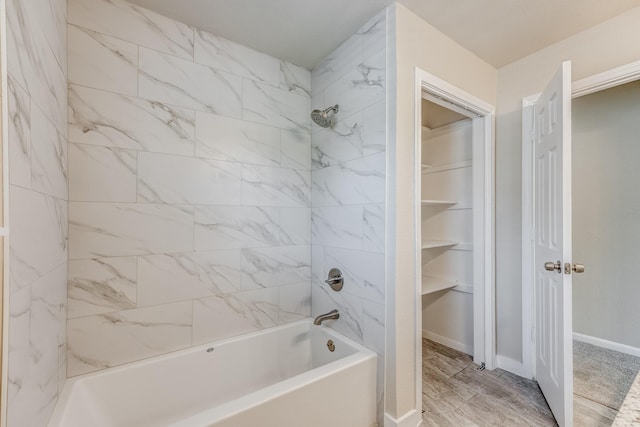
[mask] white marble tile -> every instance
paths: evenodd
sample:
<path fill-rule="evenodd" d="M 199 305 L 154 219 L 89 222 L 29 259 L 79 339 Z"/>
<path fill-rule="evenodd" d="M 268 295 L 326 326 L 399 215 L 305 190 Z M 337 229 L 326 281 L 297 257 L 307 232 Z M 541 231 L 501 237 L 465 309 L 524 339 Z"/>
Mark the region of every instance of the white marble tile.
<path fill-rule="evenodd" d="M 309 132 L 311 124 L 310 114 L 310 101 L 308 97 L 257 82 L 251 81 L 245 81 L 244 85 L 242 101 L 243 110 L 242 117 L 245 120 L 286 129 Z"/>
<path fill-rule="evenodd" d="M 340 114 L 346 117 L 358 112 L 375 103 L 385 99 L 386 93 L 386 52 L 382 51 L 359 64 L 352 70 L 326 89 L 326 98 L 340 105 Z"/>
<path fill-rule="evenodd" d="M 284 245 L 307 245 L 311 243 L 311 208 L 280 208 L 280 242 Z"/>
<path fill-rule="evenodd" d="M 31 103 L 27 93 L 21 88 L 13 78 L 8 77 L 8 106 L 9 166 L 9 180 L 11 184 L 18 185 L 25 188 L 31 188 Z"/>
<path fill-rule="evenodd" d="M 325 267 L 325 246 L 317 245 L 312 245 L 311 250 L 311 274 L 313 280 L 318 280 L 321 282 L 327 279 L 329 270 L 330 269 Z"/>
<path fill-rule="evenodd" d="M 159 103 L 78 86 L 70 85 L 69 90 L 69 140 L 72 142 L 112 147 L 173 154 L 190 155 L 194 154 L 195 122 L 195 113 L 190 110 L 166 105 Z"/>
<path fill-rule="evenodd" d="M 144 202 L 182 204 L 207 204 L 240 205 L 241 178 L 241 166 L 236 163 L 154 153 L 140 152 L 138 156 L 138 202 Z"/>
<path fill-rule="evenodd" d="M 346 40 L 337 48 L 333 51 L 319 64 L 312 70 L 312 87 L 314 95 L 324 90 L 354 68 L 363 61 L 363 39 L 360 34 L 355 33 Z M 328 100 L 330 103 L 335 101 Z"/>
<path fill-rule="evenodd" d="M 269 288 L 216 296 L 193 301 L 193 345 L 211 342 L 270 327 L 276 326 L 278 322 L 278 289 Z"/>
<path fill-rule="evenodd" d="M 204 31 L 196 30 L 195 35 L 195 62 L 245 78 L 266 83 L 275 86 L 280 85 L 280 61 L 272 56 L 256 51 L 245 46 Z"/>
<path fill-rule="evenodd" d="M 68 223 L 67 218 L 67 202 L 58 199 L 14 186 L 10 186 L 9 193 L 9 205 L 11 220 L 10 262 L 10 275 L 12 286 L 11 293 L 28 285 L 62 263 L 66 262 L 67 256 Z"/>
<path fill-rule="evenodd" d="M 386 182 L 385 169 L 385 153 L 380 153 L 314 171 L 312 175 L 312 197 L 314 206 L 330 206 L 373 203 L 384 203 Z"/>
<path fill-rule="evenodd" d="M 57 376 L 58 360 L 57 350 L 51 346 L 51 351 L 40 353 L 39 349 L 31 345 L 31 311 L 27 308 L 30 303 L 29 291 L 25 289 L 24 296 L 21 291 L 19 302 L 12 298 L 12 307 L 15 302 L 20 305 L 23 310 L 19 312 L 12 308 L 9 324 L 9 341 L 8 364 L 10 368 L 8 372 L 8 397 L 7 425 L 13 426 L 34 425 L 45 425 L 54 407 L 58 388 L 58 380 Z"/>
<path fill-rule="evenodd" d="M 224 250 L 196 252 L 190 254 L 191 259 L 197 264 L 200 280 L 208 284 L 209 288 L 216 293 L 230 293 L 241 290 L 242 283 L 241 282 L 241 251 L 238 249 Z"/>
<path fill-rule="evenodd" d="M 290 285 L 286 285 L 278 288 L 279 292 L 279 316 L 278 320 L 279 324 L 284 324 L 310 317 L 311 313 L 311 286 L 309 281 Z"/>
<path fill-rule="evenodd" d="M 135 308 L 137 295 L 136 280 L 136 268 L 137 262 L 136 257 L 115 257 L 113 258 L 101 258 L 69 261 L 68 300 L 68 310 L 67 317 L 71 319 L 79 317 L 112 312 Z"/>
<path fill-rule="evenodd" d="M 80 26 L 143 46 L 189 59 L 193 59 L 193 29 L 186 25 L 153 12 L 123 0 L 68 0 L 68 19 L 69 23 Z"/>
<path fill-rule="evenodd" d="M 137 159 L 136 151 L 70 143 L 69 148 L 69 200 L 74 201 L 115 202 L 135 202 L 137 197 L 136 165 Z"/>
<path fill-rule="evenodd" d="M 160 254 L 156 255 L 139 256 L 138 261 L 138 307 L 150 306 L 211 296 L 213 292 L 200 279 L 197 266 L 187 255 L 179 254 Z"/>
<path fill-rule="evenodd" d="M 229 73 L 222 72 L 206 66 L 148 49 L 140 48 L 139 53 L 139 97 L 146 99 L 236 118 L 241 118 L 242 84 L 242 79 Z"/>
<path fill-rule="evenodd" d="M 148 306 L 212 296 L 224 292 L 238 291 L 241 287 L 240 260 L 240 250 L 235 250 L 196 253 L 179 253 L 142 256 L 138 258 L 138 306 Z"/>
<path fill-rule="evenodd" d="M 192 320 L 192 304 L 190 301 L 151 307 L 129 310 L 68 320 L 68 373 L 70 377 L 184 348 L 191 346 Z"/>
<path fill-rule="evenodd" d="M 293 207 L 309 207 L 311 202 L 310 179 L 310 172 L 290 169 L 250 165 L 244 164 L 242 168 L 242 205 Z"/>
<path fill-rule="evenodd" d="M 30 309 L 30 287 L 27 286 L 12 293 L 10 297 L 10 304 L 7 305 L 8 309 L 8 323 L 7 350 L 8 362 L 11 367 L 8 371 L 7 392 L 7 402 L 12 408 L 14 399 L 24 393 L 23 386 L 30 369 L 30 320 L 31 316 Z"/>
<path fill-rule="evenodd" d="M 309 281 L 311 277 L 310 272 L 311 257 L 310 246 L 285 246 L 262 248 L 242 249 L 242 285 L 243 289 L 265 288 L 305 282 Z"/>
<path fill-rule="evenodd" d="M 71 202 L 69 206 L 70 259 L 79 259 L 100 257 L 141 255 L 153 253 L 172 252 L 184 252 L 193 250 L 193 207 L 168 205 Z"/>
<path fill-rule="evenodd" d="M 25 2 L 28 8 L 27 10 L 30 16 L 34 17 L 34 21 L 38 26 L 44 38 L 47 42 L 59 65 L 64 70 L 66 70 L 66 47 L 65 43 L 66 39 L 66 2 L 61 0 L 38 0 L 34 1 Z"/>
<path fill-rule="evenodd" d="M 67 263 L 62 263 L 32 284 L 30 296 L 30 338 L 32 349 L 40 354 L 55 360 L 55 366 L 49 367 L 38 373 L 44 377 L 55 377 L 57 383 L 57 372 L 58 346 L 64 336 L 67 305 Z"/>
<path fill-rule="evenodd" d="M 314 170 L 326 167 L 362 157 L 364 153 L 364 126 L 362 113 L 357 113 L 348 117 L 337 117 L 334 121 L 332 127 L 314 132 L 312 140 L 312 168 Z"/>
<path fill-rule="evenodd" d="M 280 87 L 291 92 L 295 92 L 304 96 L 311 97 L 311 72 L 304 68 L 285 61 L 280 61 Z"/>
<path fill-rule="evenodd" d="M 280 130 L 276 128 L 212 114 L 196 112 L 196 156 L 206 158 L 231 161 L 261 165 L 280 166 Z"/>
<path fill-rule="evenodd" d="M 34 4 L 18 0 L 9 0 L 6 5 L 7 27 L 7 57 L 16 59 L 7 62 L 9 73 L 29 94 L 34 102 L 38 105 L 60 133 L 66 136 L 66 103 L 67 105 L 66 94 L 67 79 L 42 30 L 39 26 L 38 19 L 32 12 L 31 8 Z"/>
<path fill-rule="evenodd" d="M 10 322 L 10 333 L 24 333 L 25 340 L 17 347 L 10 348 L 9 359 L 10 372 L 9 377 L 10 387 L 8 419 L 9 425 L 45 425 L 53 409 L 58 391 L 59 354 L 58 349 L 59 335 L 64 334 L 64 317 L 66 298 L 66 266 L 64 263 L 33 283 L 28 302 L 30 310 L 26 311 L 29 319 L 27 324 L 18 317 L 11 317 L 19 323 L 12 327 Z M 18 301 L 19 305 L 24 308 L 25 301 Z M 19 344 L 13 341 L 14 345 Z"/>
<path fill-rule="evenodd" d="M 363 301 L 357 297 L 343 293 L 333 291 L 328 285 L 314 280 L 312 287 L 312 299 L 313 303 L 311 316 L 315 317 L 335 309 L 339 310 L 340 318 L 326 323 L 330 327 L 359 343 L 363 343 Z"/>
<path fill-rule="evenodd" d="M 386 130 L 387 126 L 386 119 L 386 98 L 385 100 L 378 102 L 367 108 L 363 112 L 363 128 L 362 132 L 363 140 L 363 155 L 368 155 L 378 152 L 382 152 L 386 150 Z"/>
<path fill-rule="evenodd" d="M 379 204 L 373 204 L 365 205 L 363 211 L 363 247 L 364 251 L 383 253 L 385 252 L 385 205 L 381 203 Z"/>
<path fill-rule="evenodd" d="M 70 83 L 127 95 L 137 96 L 138 88 L 138 46 L 109 36 L 72 25 L 68 26 L 69 65 L 68 78 Z"/>
<path fill-rule="evenodd" d="M 197 206 L 195 210 L 195 251 L 272 246 L 279 246 L 279 213 L 277 208 L 211 206 Z"/>
<path fill-rule="evenodd" d="M 311 135 L 307 132 L 302 132 L 285 130 L 281 130 L 281 166 L 298 170 L 311 170 Z"/>
<path fill-rule="evenodd" d="M 37 106 L 33 105 L 31 111 L 31 189 L 62 199 L 68 199 L 68 188 L 67 179 L 68 175 L 67 154 L 67 142 L 45 115 L 40 110 Z"/>
<path fill-rule="evenodd" d="M 324 264 L 327 269 L 334 268 L 339 268 L 342 272 L 345 281 L 344 286 L 342 291 L 360 298 L 383 304 L 385 300 L 385 259 L 384 254 L 366 252 L 357 250 L 347 250 L 339 248 L 327 248 L 325 251 L 325 259 Z"/>
<path fill-rule="evenodd" d="M 317 245 L 323 245 L 348 249 L 355 249 L 359 250 L 363 248 L 363 206 L 353 205 L 354 206 L 312 208 L 312 244 Z"/>
<path fill-rule="evenodd" d="M 386 49 L 386 36 L 387 32 L 386 23 L 386 9 L 384 9 L 375 16 L 359 29 L 357 33 L 362 38 L 364 58 L 368 58 Z"/>
<path fill-rule="evenodd" d="M 363 344 L 368 348 L 383 356 L 385 353 L 385 307 L 383 303 L 375 303 L 368 301 L 364 301 L 363 306 Z"/>

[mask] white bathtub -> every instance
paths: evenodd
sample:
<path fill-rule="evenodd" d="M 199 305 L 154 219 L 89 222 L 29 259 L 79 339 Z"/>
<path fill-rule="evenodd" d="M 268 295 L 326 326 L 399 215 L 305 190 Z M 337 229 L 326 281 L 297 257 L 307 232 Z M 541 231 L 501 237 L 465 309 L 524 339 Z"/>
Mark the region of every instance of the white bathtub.
<path fill-rule="evenodd" d="M 229 427 L 365 427 L 376 426 L 376 357 L 374 353 L 326 327 L 314 326 L 309 319 L 268 330 L 181 351 L 67 380 L 48 427 L 202 427 L 206 426 Z M 335 352 L 329 352 L 327 340 L 335 342 Z"/>

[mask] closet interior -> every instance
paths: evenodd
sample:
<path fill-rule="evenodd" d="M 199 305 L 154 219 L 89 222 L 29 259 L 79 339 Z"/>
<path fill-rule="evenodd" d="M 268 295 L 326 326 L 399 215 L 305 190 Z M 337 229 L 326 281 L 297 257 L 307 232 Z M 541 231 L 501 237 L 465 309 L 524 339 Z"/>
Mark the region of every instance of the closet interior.
<path fill-rule="evenodd" d="M 474 332 L 474 319 L 473 280 L 474 276 L 473 233 L 474 214 L 473 205 L 473 120 L 467 116 L 423 98 L 422 102 L 421 179 L 421 246 L 422 296 L 422 321 L 423 337 L 473 356 Z"/>

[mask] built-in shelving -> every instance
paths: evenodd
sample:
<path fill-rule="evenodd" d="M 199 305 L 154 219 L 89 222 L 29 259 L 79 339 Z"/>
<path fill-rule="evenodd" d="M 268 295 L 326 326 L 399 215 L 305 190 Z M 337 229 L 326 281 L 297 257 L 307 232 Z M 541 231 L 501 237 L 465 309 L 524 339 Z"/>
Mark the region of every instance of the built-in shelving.
<path fill-rule="evenodd" d="M 428 241 L 423 241 L 422 244 L 422 249 L 429 249 L 447 247 L 451 247 L 455 246 L 459 244 L 459 242 L 447 240 L 430 240 Z"/>
<path fill-rule="evenodd" d="M 426 295 L 432 293 L 438 292 L 444 290 L 455 288 L 459 283 L 455 280 L 437 277 L 435 276 L 423 275 L 422 280 L 422 295 Z"/>
<path fill-rule="evenodd" d="M 438 165 L 432 165 L 428 168 L 422 168 L 423 173 L 429 174 L 446 171 L 456 169 L 464 168 L 472 166 L 472 161 L 460 161 L 462 162 L 457 162 Z"/>
<path fill-rule="evenodd" d="M 424 206 L 440 206 L 455 205 L 458 203 L 454 201 L 442 200 L 422 200 L 421 203 Z"/>
<path fill-rule="evenodd" d="M 433 167 L 432 165 L 428 164 L 422 164 L 421 167 L 423 172 Z"/>

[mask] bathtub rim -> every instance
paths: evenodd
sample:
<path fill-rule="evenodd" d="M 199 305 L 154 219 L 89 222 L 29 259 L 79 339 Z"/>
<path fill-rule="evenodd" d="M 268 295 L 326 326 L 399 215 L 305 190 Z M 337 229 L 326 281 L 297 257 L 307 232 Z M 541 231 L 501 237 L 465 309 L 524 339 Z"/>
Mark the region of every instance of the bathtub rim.
<path fill-rule="evenodd" d="M 326 325 L 313 325 L 313 318 L 306 318 L 301 320 L 232 337 L 166 353 L 76 376 L 66 380 L 46 427 L 60 427 L 67 410 L 67 404 L 74 389 L 88 387 L 85 383 L 89 380 L 98 378 L 114 373 L 131 370 L 139 366 L 174 358 L 202 351 L 206 349 L 249 339 L 266 334 L 273 333 L 307 324 L 311 329 L 319 328 L 328 335 L 344 341 L 354 348 L 355 352 L 349 355 L 254 391 L 213 408 L 207 409 L 170 425 L 180 426 L 185 420 L 195 419 L 198 415 L 211 412 L 222 407 L 230 409 L 229 416 L 235 414 L 238 410 L 233 410 L 240 401 L 253 400 L 258 396 L 267 395 L 267 391 L 271 392 L 270 396 L 280 395 L 309 383 L 308 379 L 315 378 L 345 369 L 365 360 L 377 358 L 377 353 L 356 342 Z M 282 387 L 283 384 L 292 385 L 297 383 L 299 387 L 291 387 L 276 394 L 272 392 L 277 388 Z M 242 408 L 252 407 L 247 405 Z"/>

